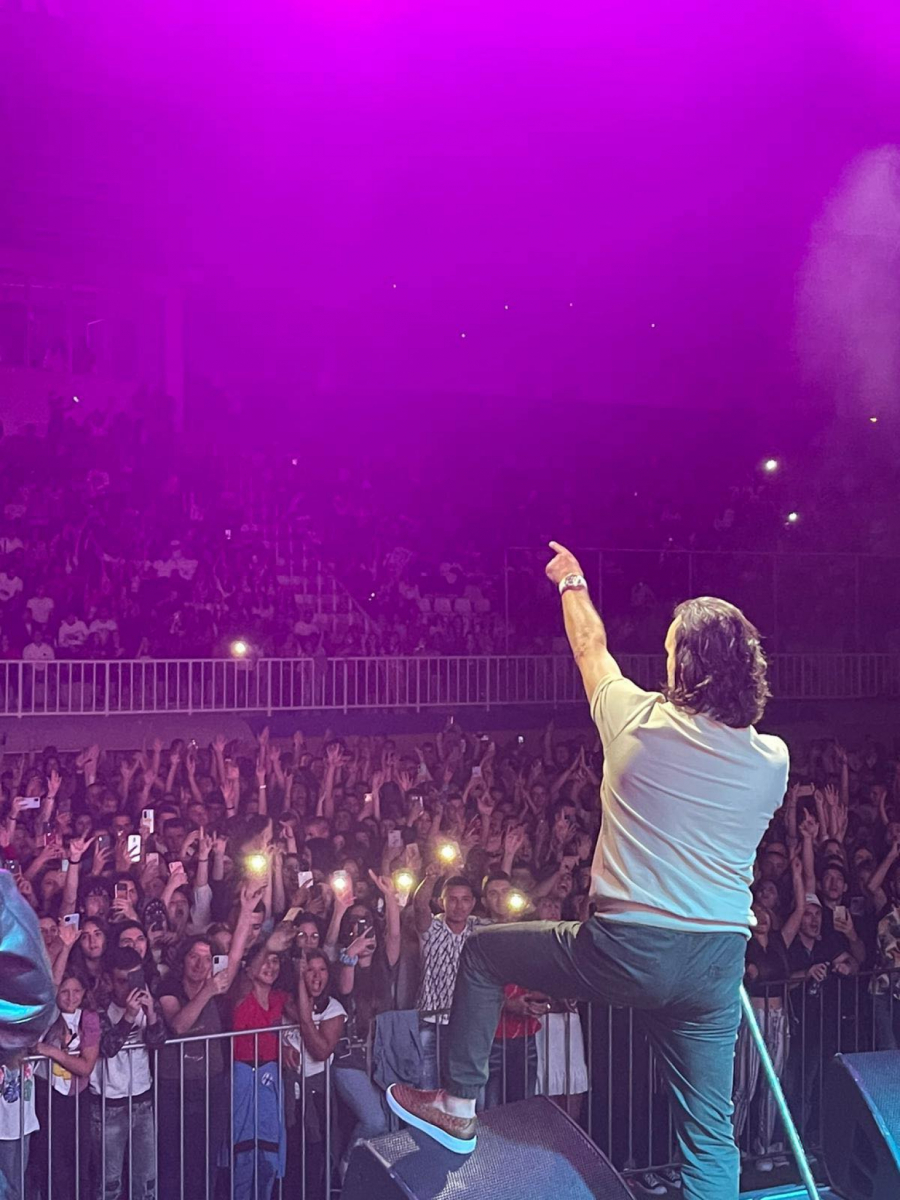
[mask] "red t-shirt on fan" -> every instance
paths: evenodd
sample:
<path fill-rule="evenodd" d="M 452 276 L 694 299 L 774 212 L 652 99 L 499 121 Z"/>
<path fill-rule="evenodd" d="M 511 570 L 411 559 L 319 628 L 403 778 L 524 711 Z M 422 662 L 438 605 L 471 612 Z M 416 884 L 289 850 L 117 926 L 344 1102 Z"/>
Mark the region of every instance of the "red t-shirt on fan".
<path fill-rule="evenodd" d="M 529 1016 L 525 1017 L 510 1014 L 503 1010 L 495 1034 L 495 1038 L 502 1039 L 519 1038 L 536 1034 L 541 1029 L 541 1023 L 539 1019 Z M 528 994 L 530 990 L 518 985 L 508 984 L 504 989 L 507 999 Z"/>
<path fill-rule="evenodd" d="M 286 992 L 274 988 L 270 993 L 268 1010 L 261 1006 L 252 990 L 235 1006 L 233 1013 L 233 1030 L 238 1031 L 282 1024 L 284 1008 L 289 998 Z M 234 1038 L 233 1059 L 253 1065 L 278 1061 L 278 1033 L 268 1033 Z"/>

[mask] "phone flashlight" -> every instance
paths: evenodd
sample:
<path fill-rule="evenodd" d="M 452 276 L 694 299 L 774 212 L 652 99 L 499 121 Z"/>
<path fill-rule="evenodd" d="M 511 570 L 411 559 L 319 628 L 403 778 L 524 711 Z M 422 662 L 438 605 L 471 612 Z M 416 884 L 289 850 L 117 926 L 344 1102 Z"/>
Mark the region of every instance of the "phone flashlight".
<path fill-rule="evenodd" d="M 445 863 L 451 863 L 457 859 L 459 854 L 458 847 L 453 843 L 447 842 L 440 845 L 437 852 L 439 859 Z"/>
<path fill-rule="evenodd" d="M 507 905 L 511 912 L 523 912 L 527 905 L 527 898 L 520 892 L 512 890 L 508 893 L 506 899 Z"/>
<path fill-rule="evenodd" d="M 255 875 L 263 875 L 267 872 L 268 860 L 266 855 L 262 853 L 250 853 L 245 858 L 245 867 L 248 873 Z"/>
<path fill-rule="evenodd" d="M 401 893 L 405 892 L 409 894 L 415 886 L 415 877 L 412 871 L 402 870 L 394 872 L 394 887 Z"/>
<path fill-rule="evenodd" d="M 416 882 L 416 876 L 410 871 L 403 869 L 395 873 L 393 879 L 397 895 L 398 906 L 402 909 L 408 904 L 411 894 Z"/>
<path fill-rule="evenodd" d="M 336 892 L 343 893 L 350 887 L 350 878 L 347 872 L 343 870 L 339 870 L 334 872 L 331 878 L 331 883 L 333 888 Z"/>

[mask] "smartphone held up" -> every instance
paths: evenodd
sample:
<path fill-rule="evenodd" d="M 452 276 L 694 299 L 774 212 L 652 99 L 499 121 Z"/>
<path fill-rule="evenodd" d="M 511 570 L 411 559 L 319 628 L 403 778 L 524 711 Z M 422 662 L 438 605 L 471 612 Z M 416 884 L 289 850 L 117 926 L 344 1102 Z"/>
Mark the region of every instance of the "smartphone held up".
<path fill-rule="evenodd" d="M 352 891 L 352 880 L 348 872 L 344 870 L 337 870 L 332 874 L 330 882 L 336 896 L 343 898 L 347 897 Z"/>

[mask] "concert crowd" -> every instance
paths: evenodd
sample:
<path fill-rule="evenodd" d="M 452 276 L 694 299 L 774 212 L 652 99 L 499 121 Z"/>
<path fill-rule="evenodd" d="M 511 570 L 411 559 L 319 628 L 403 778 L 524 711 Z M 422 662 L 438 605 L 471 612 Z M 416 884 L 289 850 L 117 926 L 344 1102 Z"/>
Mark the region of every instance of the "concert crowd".
<path fill-rule="evenodd" d="M 389 1128 L 382 1089 L 394 1079 L 438 1086 L 444 1025 L 462 945 L 478 923 L 530 919 L 583 920 L 591 913 L 590 864 L 598 825 L 602 756 L 595 738 L 546 729 L 543 736 L 496 741 L 451 719 L 427 741 L 341 737 L 338 729 L 313 745 L 298 731 L 289 744 L 276 744 L 265 729 L 255 745 L 185 739 L 121 755 L 92 745 L 76 757 L 49 748 L 36 757 L 5 756 L 0 846 L 21 893 L 36 911 L 58 991 L 59 1018 L 24 1066 L 5 1065 L 0 1093 L 0 1164 L 9 1197 L 17 1197 L 23 1144 L 27 1197 L 119 1197 L 129 1178 L 133 1195 L 179 1196 L 230 1187 L 236 1197 L 286 1195 L 323 1196 L 326 1178 L 339 1180 L 354 1142 Z M 828 740 L 793 747 L 791 785 L 756 858 L 753 889 L 756 926 L 748 946 L 745 983 L 802 1130 L 814 1143 L 823 1059 L 839 1048 L 896 1046 L 900 1027 L 900 810 L 896 807 L 900 762 L 873 741 L 852 748 Z M 509 986 L 481 1107 L 545 1091 L 582 1123 L 589 1121 L 588 1079 L 607 1068 L 584 1006 Z M 746 1026 L 737 1041 L 734 1094 L 736 1138 L 764 1172 L 783 1162 L 783 1136 Z M 621 1094 L 608 1124 L 619 1167 L 657 1163 L 639 1119 L 626 1135 Z M 679 1181 L 676 1162 L 659 1173 L 637 1171 L 630 1180 L 637 1195 L 662 1195 Z M 594 1125 L 607 1129 L 606 1096 L 593 1099 Z"/>

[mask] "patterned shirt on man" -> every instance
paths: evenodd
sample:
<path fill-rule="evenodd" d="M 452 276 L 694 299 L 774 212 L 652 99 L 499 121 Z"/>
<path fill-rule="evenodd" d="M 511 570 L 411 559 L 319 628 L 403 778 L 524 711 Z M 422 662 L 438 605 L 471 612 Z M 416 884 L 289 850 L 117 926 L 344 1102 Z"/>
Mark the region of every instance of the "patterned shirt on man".
<path fill-rule="evenodd" d="M 448 1022 L 459 963 L 463 947 L 469 936 L 481 923 L 478 917 L 470 916 L 460 934 L 455 934 L 447 927 L 445 914 L 436 915 L 427 930 L 420 938 L 422 971 L 416 1006 L 420 1013 L 445 1012 L 440 1018 L 441 1025 Z M 423 1019 L 435 1022 L 436 1017 L 432 1016 Z"/>
<path fill-rule="evenodd" d="M 895 970 L 900 964 L 900 906 L 894 905 L 879 919 L 877 927 L 877 944 L 878 956 L 877 967 L 883 969 L 891 969 L 892 973 L 875 975 L 870 986 L 870 992 L 874 995 L 882 995 L 892 992 L 894 1000 L 900 1000 L 900 971 Z"/>

